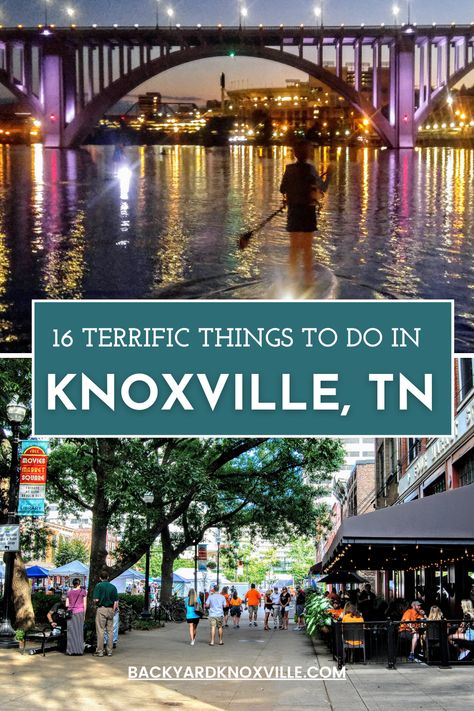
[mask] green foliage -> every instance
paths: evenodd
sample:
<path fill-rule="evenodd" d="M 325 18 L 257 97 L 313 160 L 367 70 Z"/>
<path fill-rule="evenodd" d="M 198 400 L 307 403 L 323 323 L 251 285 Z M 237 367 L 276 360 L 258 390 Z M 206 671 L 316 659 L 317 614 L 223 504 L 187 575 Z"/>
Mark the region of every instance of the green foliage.
<path fill-rule="evenodd" d="M 57 594 L 51 595 L 47 595 L 40 591 L 39 591 L 32 594 L 32 602 L 35 615 L 35 619 L 37 623 L 43 623 L 47 622 L 47 614 L 54 604 L 61 601 L 61 595 Z"/>
<path fill-rule="evenodd" d="M 55 565 L 58 567 L 66 564 L 75 560 L 78 560 L 83 563 L 88 563 L 89 559 L 89 551 L 83 542 L 79 539 L 73 539 L 71 540 L 60 537 L 56 547 L 54 558 Z"/>
<path fill-rule="evenodd" d="M 289 571 L 294 578 L 295 583 L 302 583 L 304 579 L 308 576 L 309 568 L 315 563 L 315 545 L 314 541 L 299 537 L 291 542 L 289 554 L 290 562 Z"/>
<path fill-rule="evenodd" d="M 239 547 L 239 559 L 243 561 L 243 574 L 238 578 L 259 585 L 263 583 L 267 575 L 276 565 L 278 561 L 275 548 L 270 549 L 264 553 L 254 554 L 252 544 Z M 235 568 L 232 577 L 235 578 Z"/>
<path fill-rule="evenodd" d="M 118 561 L 110 572 L 115 576 L 141 559 L 147 548 L 172 522 L 172 560 L 179 559 L 186 548 L 202 538 L 207 529 L 218 526 L 232 533 L 243 528 L 252 533 L 284 543 L 292 537 L 305 534 L 327 515 L 327 508 L 322 502 L 332 473 L 340 468 L 345 453 L 339 441 L 334 439 L 250 438 L 167 439 L 161 440 L 88 438 L 55 442 L 49 459 L 48 498 L 59 503 L 61 514 L 88 509 L 94 512 L 94 530 L 120 530 L 121 541 L 116 553 Z M 92 541 L 91 582 L 104 562 L 104 540 Z M 148 491 L 154 494 L 154 504 L 147 511 L 142 498 Z M 152 575 L 157 576 L 158 551 L 152 558 Z M 261 569 L 255 569 L 256 578 L 261 578 Z"/>
<path fill-rule="evenodd" d="M 305 608 L 305 616 L 306 630 L 309 636 L 311 636 L 323 627 L 331 625 L 331 618 L 327 611 L 330 607 L 330 603 L 324 596 L 314 592 L 306 601 Z"/>
<path fill-rule="evenodd" d="M 48 545 L 48 539 L 51 534 L 51 530 L 46 524 L 38 525 L 38 520 L 34 518 L 22 517 L 21 528 L 21 549 L 23 560 L 27 563 L 28 561 L 44 559 Z"/>
<path fill-rule="evenodd" d="M 126 593 L 119 593 L 118 597 L 120 601 L 122 601 L 134 609 L 135 613 L 139 614 L 143 611 L 144 605 L 144 595 L 133 595 Z"/>

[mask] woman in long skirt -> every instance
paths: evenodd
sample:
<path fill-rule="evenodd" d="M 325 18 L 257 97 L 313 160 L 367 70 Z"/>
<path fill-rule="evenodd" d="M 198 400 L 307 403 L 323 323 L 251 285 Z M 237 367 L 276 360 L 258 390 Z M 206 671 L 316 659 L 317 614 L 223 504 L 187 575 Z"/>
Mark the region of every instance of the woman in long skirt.
<path fill-rule="evenodd" d="M 68 591 L 66 602 L 66 607 L 70 610 L 72 614 L 71 618 L 67 620 L 67 646 L 66 653 L 69 655 L 83 655 L 84 649 L 84 620 L 87 602 L 87 594 L 85 590 L 80 587 L 81 582 L 79 578 L 73 579 L 73 587 Z"/>

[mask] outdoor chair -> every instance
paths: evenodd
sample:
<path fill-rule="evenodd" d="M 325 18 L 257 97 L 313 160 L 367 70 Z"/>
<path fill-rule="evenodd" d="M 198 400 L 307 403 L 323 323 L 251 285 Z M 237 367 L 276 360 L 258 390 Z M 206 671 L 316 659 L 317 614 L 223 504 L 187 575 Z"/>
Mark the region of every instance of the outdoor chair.
<path fill-rule="evenodd" d="M 366 653 L 365 636 L 364 623 L 355 622 L 353 623 L 346 623 L 342 625 L 343 650 L 344 658 L 344 664 L 347 663 L 348 658 L 350 657 L 350 663 L 354 663 L 354 651 L 361 650 L 363 655 L 363 663 L 366 664 Z"/>
<path fill-rule="evenodd" d="M 426 660 L 428 662 L 435 660 L 439 660 L 440 656 L 441 632 L 440 625 L 441 623 L 437 621 L 427 621 L 426 624 L 425 638 Z"/>
<path fill-rule="evenodd" d="M 67 633 L 64 631 L 57 635 L 53 635 L 51 629 L 33 629 L 25 633 L 25 643 L 29 641 L 38 642 L 41 646 L 29 649 L 28 653 L 32 655 L 41 653 L 44 657 L 47 651 L 61 651 L 65 646 Z"/>

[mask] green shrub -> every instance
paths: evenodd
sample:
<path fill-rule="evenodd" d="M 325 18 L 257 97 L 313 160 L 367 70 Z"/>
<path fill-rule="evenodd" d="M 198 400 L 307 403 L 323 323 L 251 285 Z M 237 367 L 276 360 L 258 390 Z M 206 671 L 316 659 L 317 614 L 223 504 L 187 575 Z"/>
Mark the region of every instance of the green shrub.
<path fill-rule="evenodd" d="M 119 593 L 119 600 L 123 602 L 133 608 L 136 613 L 139 614 L 143 611 L 144 605 L 144 595 L 133 595 L 126 593 Z"/>

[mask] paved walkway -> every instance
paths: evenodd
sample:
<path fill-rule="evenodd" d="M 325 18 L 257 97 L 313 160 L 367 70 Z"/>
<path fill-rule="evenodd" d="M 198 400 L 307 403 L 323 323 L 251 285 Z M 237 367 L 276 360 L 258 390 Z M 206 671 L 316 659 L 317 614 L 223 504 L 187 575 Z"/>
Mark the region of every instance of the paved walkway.
<path fill-rule="evenodd" d="M 194 647 L 189 646 L 186 624 L 167 624 L 165 628 L 148 632 L 135 631 L 119 637 L 119 645 L 112 658 L 67 657 L 56 652 L 48 653 L 46 657 L 22 655 L 14 651 L 0 651 L 0 706 L 9 711 L 38 710 L 59 711 L 78 706 L 83 711 L 102 709 L 109 711 L 121 711 L 125 709 L 164 710 L 172 708 L 193 711 L 243 711 L 265 709 L 280 711 L 319 711 L 325 709 L 337 711 L 438 711 L 442 709 L 458 711 L 474 708 L 474 671 L 473 667 L 447 670 L 407 665 L 395 671 L 389 671 L 382 667 L 357 665 L 348 671 L 346 680 L 313 681 L 132 681 L 128 679 L 128 666 L 177 665 L 284 665 L 300 665 L 305 668 L 318 664 L 333 666 L 324 647 L 315 650 L 306 635 L 292 630 L 263 632 L 262 626 L 249 628 L 244 618 L 240 630 L 226 629 L 223 647 L 208 645 L 208 622 L 200 622 L 198 639 Z"/>

